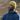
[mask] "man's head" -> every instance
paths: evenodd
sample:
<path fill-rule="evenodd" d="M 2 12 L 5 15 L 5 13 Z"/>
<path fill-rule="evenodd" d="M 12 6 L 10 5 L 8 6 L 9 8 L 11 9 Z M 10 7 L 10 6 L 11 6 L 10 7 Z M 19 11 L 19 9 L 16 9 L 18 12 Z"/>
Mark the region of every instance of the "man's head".
<path fill-rule="evenodd" d="M 10 0 L 8 9 L 11 11 L 13 11 L 16 7 L 16 2 L 15 1 L 11 1 Z"/>

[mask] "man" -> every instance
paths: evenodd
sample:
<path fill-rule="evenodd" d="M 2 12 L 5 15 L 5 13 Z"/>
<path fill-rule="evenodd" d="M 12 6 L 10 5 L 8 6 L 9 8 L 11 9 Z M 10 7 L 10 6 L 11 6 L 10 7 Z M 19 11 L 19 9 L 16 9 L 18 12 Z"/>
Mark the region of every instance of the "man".
<path fill-rule="evenodd" d="M 16 2 L 12 1 L 9 2 L 8 13 L 3 16 L 2 20 L 19 20 L 19 16 L 18 16 L 16 11 L 13 10 L 16 8 Z"/>

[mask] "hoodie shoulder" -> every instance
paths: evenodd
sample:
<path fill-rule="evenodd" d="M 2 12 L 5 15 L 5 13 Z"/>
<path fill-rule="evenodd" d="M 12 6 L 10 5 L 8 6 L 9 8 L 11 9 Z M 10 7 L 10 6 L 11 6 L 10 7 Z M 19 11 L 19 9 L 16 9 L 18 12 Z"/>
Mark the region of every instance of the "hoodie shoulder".
<path fill-rule="evenodd" d="M 2 20 L 3 20 L 7 17 L 8 13 L 7 13 L 3 15 Z"/>
<path fill-rule="evenodd" d="M 7 13 L 2 16 L 4 17 L 8 15 L 9 14 Z"/>

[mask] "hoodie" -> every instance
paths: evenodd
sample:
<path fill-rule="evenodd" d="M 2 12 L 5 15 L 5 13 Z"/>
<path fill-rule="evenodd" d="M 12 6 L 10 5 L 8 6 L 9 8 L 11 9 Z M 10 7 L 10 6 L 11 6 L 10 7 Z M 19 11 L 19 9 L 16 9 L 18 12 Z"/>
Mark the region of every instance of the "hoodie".
<path fill-rule="evenodd" d="M 16 11 L 8 13 L 7 13 L 3 16 L 2 20 L 19 20 L 19 16 Z"/>

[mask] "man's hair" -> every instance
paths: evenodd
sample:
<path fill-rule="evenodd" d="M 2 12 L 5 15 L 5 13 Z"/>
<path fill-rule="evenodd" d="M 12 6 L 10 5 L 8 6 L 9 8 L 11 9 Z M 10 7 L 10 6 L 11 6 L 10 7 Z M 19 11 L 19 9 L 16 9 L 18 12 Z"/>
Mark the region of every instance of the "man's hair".
<path fill-rule="evenodd" d="M 16 8 L 16 2 L 15 1 L 11 1 L 8 3 L 14 6 L 14 8 Z"/>

